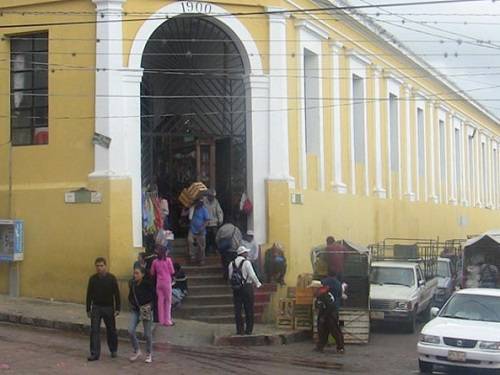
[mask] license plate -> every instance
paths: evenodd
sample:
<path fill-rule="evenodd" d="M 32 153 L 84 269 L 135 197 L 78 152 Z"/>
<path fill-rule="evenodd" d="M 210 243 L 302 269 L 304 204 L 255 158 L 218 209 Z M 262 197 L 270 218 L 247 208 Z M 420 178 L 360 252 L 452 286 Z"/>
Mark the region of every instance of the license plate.
<path fill-rule="evenodd" d="M 466 360 L 466 354 L 465 352 L 455 351 L 449 351 L 448 354 L 448 360 L 454 362 L 465 362 Z"/>
<path fill-rule="evenodd" d="M 378 320 L 384 320 L 385 315 L 384 312 L 373 311 L 370 313 L 371 319 Z"/>

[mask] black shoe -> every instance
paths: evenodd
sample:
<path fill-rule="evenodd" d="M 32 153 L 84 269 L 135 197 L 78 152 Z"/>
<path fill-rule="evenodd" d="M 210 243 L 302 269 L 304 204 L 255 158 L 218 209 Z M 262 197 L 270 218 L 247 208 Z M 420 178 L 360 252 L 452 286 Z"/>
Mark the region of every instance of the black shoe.
<path fill-rule="evenodd" d="M 99 357 L 92 355 L 90 356 L 86 359 L 90 362 L 99 360 Z"/>
<path fill-rule="evenodd" d="M 252 332 L 247 332 L 249 331 L 245 332 L 245 335 L 252 335 Z"/>
<path fill-rule="evenodd" d="M 111 352 L 111 358 L 117 358 L 118 356 L 117 352 Z"/>

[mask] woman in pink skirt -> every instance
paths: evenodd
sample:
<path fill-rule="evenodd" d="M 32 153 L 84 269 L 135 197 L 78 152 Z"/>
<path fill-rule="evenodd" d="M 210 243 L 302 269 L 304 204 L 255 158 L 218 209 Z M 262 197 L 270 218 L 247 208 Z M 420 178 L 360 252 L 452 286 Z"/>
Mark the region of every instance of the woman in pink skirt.
<path fill-rule="evenodd" d="M 156 278 L 156 286 L 157 298 L 158 314 L 159 324 L 166 326 L 172 326 L 173 322 L 171 316 L 172 286 L 172 280 L 175 272 L 171 258 L 167 256 L 167 248 L 162 246 L 158 250 L 158 258 L 153 261 L 151 269 L 151 275 Z"/>

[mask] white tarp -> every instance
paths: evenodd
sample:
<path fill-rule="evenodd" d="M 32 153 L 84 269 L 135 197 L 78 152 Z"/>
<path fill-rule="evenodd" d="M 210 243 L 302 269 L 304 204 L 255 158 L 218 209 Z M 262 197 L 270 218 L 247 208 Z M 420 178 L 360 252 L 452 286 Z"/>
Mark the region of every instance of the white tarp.
<path fill-rule="evenodd" d="M 494 241 L 500 245 L 500 229 L 495 229 L 497 230 L 492 230 L 488 231 L 481 235 L 470 239 L 465 243 L 464 247 L 468 247 L 476 243 L 484 238 L 489 238 Z"/>

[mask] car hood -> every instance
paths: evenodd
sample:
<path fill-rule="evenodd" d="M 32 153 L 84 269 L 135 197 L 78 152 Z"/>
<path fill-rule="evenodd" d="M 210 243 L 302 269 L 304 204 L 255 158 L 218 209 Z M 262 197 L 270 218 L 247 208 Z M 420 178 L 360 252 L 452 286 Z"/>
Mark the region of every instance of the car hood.
<path fill-rule="evenodd" d="M 498 341 L 500 337 L 500 323 L 487 322 L 481 321 L 471 321 L 447 318 L 436 317 L 424 326 L 422 330 L 423 334 L 433 335 L 443 337 L 450 337 L 474 340 L 487 341 Z"/>
<path fill-rule="evenodd" d="M 374 284 L 370 284 L 370 299 L 400 300 L 410 300 L 414 292 L 414 288 L 400 285 L 392 285 L 386 284 L 382 285 Z"/>

